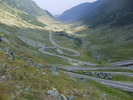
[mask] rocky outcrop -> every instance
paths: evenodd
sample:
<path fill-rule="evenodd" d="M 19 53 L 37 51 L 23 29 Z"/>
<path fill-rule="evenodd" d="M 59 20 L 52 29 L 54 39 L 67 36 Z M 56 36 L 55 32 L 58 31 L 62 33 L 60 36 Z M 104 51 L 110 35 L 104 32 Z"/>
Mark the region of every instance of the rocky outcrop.
<path fill-rule="evenodd" d="M 8 51 L 8 55 L 11 60 L 13 60 L 15 56 L 15 55 L 14 51 L 10 51 L 9 53 Z"/>
<path fill-rule="evenodd" d="M 0 65 L 0 70 L 1 72 L 7 70 L 12 70 L 16 68 L 15 66 L 10 66 L 6 64 L 2 64 L 4 65 Z"/>
<path fill-rule="evenodd" d="M 5 81 L 6 80 L 6 76 L 4 74 L 0 79 L 0 81 Z"/>
<path fill-rule="evenodd" d="M 34 66 L 38 68 L 44 68 L 45 66 L 43 64 L 37 63 L 32 59 L 30 59 L 32 58 L 28 59 L 28 64 L 29 62 L 28 66 Z"/>
<path fill-rule="evenodd" d="M 8 52 L 10 49 L 10 47 L 8 46 L 4 47 L 0 47 L 0 51 L 4 51 Z"/>
<path fill-rule="evenodd" d="M 90 72 L 86 71 L 83 71 L 84 74 L 88 74 L 87 75 L 96 77 L 105 79 L 110 80 L 112 79 L 112 76 L 106 73 L 102 72 L 92 72 L 88 71 Z"/>
<path fill-rule="evenodd" d="M 60 75 L 57 71 L 56 67 L 53 67 L 49 66 L 49 68 L 53 75 L 58 76 Z"/>
<path fill-rule="evenodd" d="M 48 95 L 54 98 L 54 100 L 67 100 L 67 98 L 62 94 L 61 94 L 56 90 L 48 90 L 47 92 L 46 90 L 46 95 Z M 48 99 L 46 98 L 44 98 L 44 100 Z"/>
<path fill-rule="evenodd" d="M 74 100 L 74 96 L 72 95 L 71 95 L 66 98 L 69 100 Z"/>

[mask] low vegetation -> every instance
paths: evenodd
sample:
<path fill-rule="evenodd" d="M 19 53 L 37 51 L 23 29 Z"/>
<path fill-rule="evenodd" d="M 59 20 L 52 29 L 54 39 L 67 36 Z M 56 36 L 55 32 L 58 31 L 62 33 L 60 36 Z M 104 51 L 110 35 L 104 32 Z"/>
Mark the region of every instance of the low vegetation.
<path fill-rule="evenodd" d="M 33 1 L 29 0 L 30 1 L 24 0 L 11 0 L 13 1 L 5 0 L 0 0 L 0 14 L 1 12 L 0 19 L 0 100 L 37 100 L 50 99 L 54 98 L 46 93 L 48 90 L 52 90 L 57 91 L 62 94 L 67 98 L 74 97 L 74 100 L 107 100 L 105 99 L 114 100 L 132 100 L 132 94 L 123 90 L 103 85 L 92 80 L 87 79 L 75 78 L 67 75 L 62 72 L 67 70 L 60 70 L 50 66 L 52 64 L 71 65 L 70 61 L 54 56 L 47 55 L 43 53 L 39 52 L 39 49 L 45 46 L 53 46 L 49 39 L 49 29 L 55 25 L 56 29 L 51 30 L 55 32 L 61 29 L 69 33 L 69 31 L 63 27 L 70 25 L 59 22 L 53 20 L 51 15 L 47 12 L 38 7 Z M 111 61 L 115 60 L 127 59 L 127 54 L 129 58 L 133 55 L 129 55 L 132 51 L 132 40 L 126 36 L 126 42 L 121 42 L 124 36 L 122 36 L 120 41 L 117 41 L 117 36 L 113 41 L 105 37 L 116 36 L 111 32 L 118 29 L 114 28 L 109 31 L 108 27 L 100 27 L 96 29 L 90 29 L 81 31 L 80 29 L 73 32 L 91 32 L 91 34 L 83 34 L 87 36 L 86 38 L 77 33 L 77 37 L 59 36 L 54 35 L 53 39 L 55 42 L 63 47 L 70 48 L 80 52 L 82 56 L 78 57 L 65 56 L 80 60 L 85 61 L 93 62 L 101 64 L 108 64 L 104 62 L 111 58 Z M 116 55 L 110 56 L 113 52 L 115 55 L 114 49 L 110 49 L 110 51 L 106 47 L 108 46 L 104 42 L 108 42 L 110 48 L 114 46 L 111 46 L 116 43 L 116 50 L 118 50 L 118 54 L 123 52 L 128 51 L 124 56 Z M 131 35 L 132 29 L 128 30 L 133 26 L 128 26 L 120 30 L 119 33 L 124 34 L 123 30 Z M 114 80 L 119 79 L 117 80 L 122 81 L 124 77 L 128 80 L 133 79 L 124 75 L 122 79 L 121 76 L 115 76 Z M 116 42 L 118 42 L 119 46 L 126 44 L 127 48 L 120 49 L 122 50 L 117 49 L 118 46 Z M 56 53 L 56 51 L 47 49 L 46 51 Z M 4 42 L 1 38 L 5 38 L 9 42 Z M 95 46 L 100 43 L 103 48 Z M 72 54 L 70 51 L 62 50 L 67 53 Z M 82 74 L 81 71 L 76 71 L 74 72 Z M 62 27 L 58 29 L 57 23 Z M 104 55 L 102 51 L 108 51 Z M 124 72 L 124 70 L 115 70 L 115 71 L 119 71 Z M 125 70 L 126 71 L 133 72 L 132 70 Z M 95 39 L 95 36 L 101 38 Z M 106 36 L 102 38 L 103 34 Z M 107 31 L 110 35 L 106 34 Z M 48 22 L 49 20 L 54 22 Z M 89 43 L 85 41 L 91 41 Z M 99 36 L 99 31 L 101 33 Z M 95 41 L 92 41 L 93 38 Z M 107 70 L 113 71 L 109 69 Z"/>
<path fill-rule="evenodd" d="M 47 97 L 46 92 L 47 90 L 55 88 L 61 93 L 63 93 L 65 96 L 74 95 L 75 100 L 86 100 L 87 98 L 91 99 L 110 98 L 110 100 L 115 100 L 113 99 L 121 100 L 121 98 L 125 98 L 130 100 L 131 96 L 130 93 L 125 92 L 121 90 L 112 89 L 112 88 L 105 86 L 91 80 L 86 81 L 88 82 L 81 81 L 83 80 L 71 78 L 63 73 L 62 71 L 58 71 L 58 72 L 60 75 L 59 76 L 55 76 L 50 70 L 50 69 L 45 61 L 33 55 L 27 54 L 28 53 L 23 50 L 20 50 L 20 49 L 13 46 L 10 50 L 11 51 L 15 51 L 15 53 L 17 56 L 12 60 L 10 60 L 8 54 L 6 54 L 6 51 L 0 51 L 0 56 L 3 58 L 0 58 L 0 65 L 1 69 L 0 70 L 0 74 L 1 78 L 5 76 L 0 82 L 0 96 L 1 100 L 5 100 L 22 99 L 26 99 L 30 100 L 37 99 L 42 99 Z M 37 63 L 43 64 L 46 67 L 42 68 L 38 68 L 35 66 L 31 66 L 33 65 L 28 66 L 29 60 L 27 59 L 35 59 L 33 60 Z M 7 43 L 0 42 L 0 47 L 6 48 L 4 47 L 10 46 L 10 44 L 5 44 Z M 99 87 L 99 86 L 103 88 L 101 90 Z M 120 95 L 120 93 L 122 94 L 124 95 Z M 18 56 L 20 55 L 22 55 L 22 56 Z M 107 91 L 110 90 L 112 91 Z"/>
<path fill-rule="evenodd" d="M 117 81 L 126 82 L 133 83 L 133 76 L 123 75 L 112 75 L 113 79 L 111 80 Z"/>

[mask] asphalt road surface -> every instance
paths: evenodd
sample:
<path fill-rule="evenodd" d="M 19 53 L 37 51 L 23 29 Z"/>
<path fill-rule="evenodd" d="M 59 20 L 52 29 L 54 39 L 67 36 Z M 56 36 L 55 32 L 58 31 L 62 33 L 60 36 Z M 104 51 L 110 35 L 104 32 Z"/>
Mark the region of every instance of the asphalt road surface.
<path fill-rule="evenodd" d="M 46 54 L 59 57 L 65 59 L 70 60 L 68 61 L 73 61 L 86 65 L 96 66 L 97 64 L 92 63 L 84 61 L 77 60 L 69 57 L 63 56 L 65 55 L 60 55 L 52 53 L 45 51 L 45 49 L 51 48 L 49 47 L 43 47 L 39 49 L 39 51 L 45 54 Z M 62 47 L 55 43 L 52 39 L 52 33 L 53 32 L 49 31 L 49 38 L 51 42 L 55 47 L 63 49 L 70 51 L 74 53 L 75 54 L 70 56 L 79 56 L 80 54 L 80 53 L 74 50 L 67 48 Z"/>
<path fill-rule="evenodd" d="M 119 88 L 127 91 L 133 92 L 133 84 L 131 84 L 120 82 L 108 80 L 102 79 L 97 78 L 89 76 L 78 74 L 69 72 L 65 72 L 65 73 L 74 77 L 82 78 L 89 79 L 93 80 L 102 84 L 110 86 L 115 88 Z"/>

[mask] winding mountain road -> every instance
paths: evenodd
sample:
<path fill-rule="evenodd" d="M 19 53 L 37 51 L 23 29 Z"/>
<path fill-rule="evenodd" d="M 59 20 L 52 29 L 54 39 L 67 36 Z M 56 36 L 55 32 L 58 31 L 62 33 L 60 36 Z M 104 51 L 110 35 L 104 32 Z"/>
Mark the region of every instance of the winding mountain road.
<path fill-rule="evenodd" d="M 77 62 L 83 64 L 88 65 L 95 66 L 98 65 L 93 63 L 82 61 L 68 57 L 61 55 L 56 54 L 45 51 L 47 49 L 53 49 L 50 47 L 43 47 L 39 49 L 39 51 L 45 54 L 46 54 L 59 57 L 65 59 Z M 52 31 L 49 30 L 49 38 L 51 42 L 55 47 L 59 49 L 59 48 L 62 49 L 67 50 L 74 53 L 75 54 L 70 56 L 80 56 L 80 53 L 74 50 L 67 48 L 62 47 L 58 45 L 58 44 L 53 41 L 52 36 Z M 65 53 L 65 55 L 69 55 L 67 54 Z M 64 52 L 61 50 L 59 50 L 63 52 L 62 53 Z"/>
<path fill-rule="evenodd" d="M 80 52 L 78 52 L 74 50 L 68 48 L 62 47 L 53 41 L 52 36 L 52 31 L 49 30 L 49 38 L 51 42 L 54 46 L 59 48 L 62 49 L 75 53 L 72 55 L 69 56 L 80 56 Z M 67 55 L 70 55 L 68 54 L 64 53 Z"/>
<path fill-rule="evenodd" d="M 67 48 L 62 47 L 53 41 L 52 36 L 52 31 L 49 30 L 49 38 L 51 42 L 54 46 L 48 47 L 43 47 L 39 49 L 39 51 L 45 54 L 46 54 L 59 57 L 65 59 L 73 61 L 75 61 L 84 65 L 88 65 L 95 66 L 98 64 L 95 64 L 88 62 L 77 60 L 69 57 L 63 56 L 66 55 L 70 55 L 65 53 L 60 49 L 62 49 L 67 50 L 73 52 L 74 54 L 70 56 L 78 56 L 76 57 L 80 56 L 80 53 L 74 50 Z M 78 74 L 69 72 L 65 72 L 65 73 L 74 77 L 83 78 L 89 79 L 99 82 L 99 83 L 107 85 L 112 87 L 119 88 L 124 90 L 133 92 L 133 84 L 131 84 L 120 82 L 108 80 L 97 78 L 89 76 Z M 106 69 L 133 69 L 133 66 L 129 67 L 114 67 L 110 66 L 98 67 L 91 67 L 77 66 L 61 65 L 50 64 L 50 66 L 52 66 L 65 69 L 70 70 L 77 70 L 82 69 L 87 70 L 91 70 Z M 52 49 L 56 50 L 59 54 L 63 54 L 65 55 L 60 55 L 53 53 L 47 52 L 46 49 Z M 132 73 L 128 73 L 114 72 L 108 72 L 111 74 L 116 74 L 129 75 L 133 75 Z"/>
<path fill-rule="evenodd" d="M 74 54 L 70 56 L 79 56 L 80 54 L 80 53 L 71 49 L 66 48 L 62 47 L 55 43 L 52 39 L 52 33 L 53 32 L 49 31 L 49 37 L 51 42 L 54 46 L 47 47 L 45 46 L 41 46 L 43 47 L 39 49 L 39 51 L 45 54 L 51 55 L 53 56 L 57 56 L 61 58 L 69 60 L 78 62 L 84 64 L 94 66 L 98 65 L 96 64 L 95 64 L 88 62 L 77 60 L 69 57 L 65 57 L 65 56 L 52 53 L 45 51 L 47 49 L 52 49 L 56 50 L 59 54 L 64 54 L 64 53 L 61 49 L 67 50 L 73 52 Z M 131 84 L 120 82 L 108 80 L 96 78 L 94 77 L 83 75 L 69 72 L 65 72 L 65 73 L 74 77 L 82 78 L 91 79 L 100 83 L 110 86 L 122 89 L 124 90 L 133 92 L 133 84 Z M 98 67 L 90 67 L 80 66 L 76 66 L 62 65 L 53 64 L 49 65 L 52 66 L 65 69 L 70 70 L 80 70 L 78 69 L 87 70 L 91 70 L 106 69 L 132 69 L 133 71 L 133 66 L 125 67 L 114 67 L 110 66 Z M 123 72 L 108 72 L 106 73 L 115 74 L 130 75 L 131 75 L 132 77 L 133 73 Z M 124 61 L 122 64 L 126 65 L 128 64 L 132 64 L 132 60 L 128 61 Z M 111 63 L 115 65 L 120 65 L 121 63 L 122 62 L 118 62 L 116 63 Z"/>

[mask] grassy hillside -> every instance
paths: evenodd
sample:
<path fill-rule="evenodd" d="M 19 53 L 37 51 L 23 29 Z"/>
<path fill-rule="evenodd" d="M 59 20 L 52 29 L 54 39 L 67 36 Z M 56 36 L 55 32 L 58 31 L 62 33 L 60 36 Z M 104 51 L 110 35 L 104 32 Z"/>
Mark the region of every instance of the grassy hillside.
<path fill-rule="evenodd" d="M 59 17 L 61 20 L 68 21 L 74 21 L 78 20 L 79 21 L 83 21 L 85 25 L 86 24 L 90 25 L 90 27 L 95 28 L 100 26 L 109 24 L 111 26 L 122 26 L 130 24 L 133 24 L 133 9 L 132 4 L 133 6 L 133 1 L 131 0 L 102 0 L 98 0 L 98 1 L 91 3 L 84 3 L 70 9 L 66 11 Z"/>
<path fill-rule="evenodd" d="M 75 24 L 71 25 L 71 27 L 72 31 L 78 34 L 79 36 L 84 37 L 86 42 L 82 42 L 85 44 L 83 45 L 87 45 L 86 49 L 93 52 L 93 56 L 97 58 L 97 60 L 102 60 L 110 62 L 118 61 L 119 60 L 132 59 L 133 57 L 132 53 L 133 48 L 132 43 L 133 45 L 133 33 L 132 35 L 133 29 L 132 30 L 133 24 L 133 15 L 132 17 L 133 10 L 133 6 L 132 8 L 133 1 L 131 0 L 99 0 L 99 1 L 92 3 L 93 6 L 91 10 L 92 11 L 86 12 L 86 16 L 83 16 L 78 20 L 79 22 Z"/>
<path fill-rule="evenodd" d="M 4 0 L 4 3 L 5 1 L 8 5 L 12 6 L 12 7 L 27 13 L 31 15 L 37 16 L 41 16 L 47 14 L 50 16 L 53 16 L 51 14 L 44 10 L 39 7 L 38 6 L 34 1 L 30 0 L 26 1 L 28 0 Z"/>
<path fill-rule="evenodd" d="M 109 26 L 103 27 L 98 28 L 94 30 L 93 29 L 89 31 L 91 33 L 86 37 L 89 42 L 90 40 L 90 46 L 89 44 L 88 49 L 93 51 L 96 57 L 100 59 L 100 58 L 105 60 L 111 62 L 115 61 L 120 60 L 130 59 L 133 58 L 132 51 L 133 53 L 133 45 L 132 47 L 133 41 L 133 36 L 132 31 L 133 31 L 132 29 L 133 25 L 130 26 L 115 28 L 108 29 L 110 28 Z"/>
<path fill-rule="evenodd" d="M 79 18 L 85 15 L 87 10 L 88 10 L 88 5 L 89 7 L 90 3 L 85 3 L 81 4 L 66 11 L 61 14 L 61 16 L 59 16 L 59 19 L 62 21 L 75 21 Z"/>
<path fill-rule="evenodd" d="M 0 58 L 0 79 L 1 77 L 0 86 L 0 99 L 3 100 L 14 100 L 14 99 L 18 100 L 22 99 L 33 100 L 33 99 L 40 100 L 51 98 L 52 100 L 53 96 L 48 96 L 46 93 L 47 90 L 55 90 L 64 95 L 67 97 L 73 95 L 74 95 L 74 100 L 88 100 L 86 99 L 93 100 L 102 100 L 103 98 L 107 98 L 110 100 L 130 100 L 132 97 L 129 92 L 121 91 L 123 90 L 116 89 L 106 86 L 100 84 L 91 80 L 85 81 L 82 80 L 78 78 L 74 79 L 75 78 L 71 78 L 63 73 L 62 71 L 58 70 L 57 71 L 59 74 L 59 76 L 54 75 L 51 71 L 51 68 L 47 66 L 47 63 L 43 60 L 33 55 L 31 55 L 26 51 L 22 50 L 18 47 L 12 46 L 10 50 L 10 51 L 14 51 L 15 56 L 14 56 L 13 60 L 9 59 L 9 57 L 5 50 L 0 50 L 0 56 L 3 58 Z M 0 42 L 0 47 L 4 48 L 8 48 L 6 47 L 11 45 L 3 42 Z M 40 67 L 31 64 L 31 58 L 33 62 L 40 64 L 41 64 L 45 67 Z"/>
<path fill-rule="evenodd" d="M 133 24 L 133 9 L 132 4 L 133 6 L 133 1 L 131 0 L 107 0 L 109 1 L 105 0 L 98 0 L 97 2 L 93 3 L 92 2 L 92 7 L 94 4 L 94 6 L 91 11 L 86 13 L 87 14 L 79 19 L 81 20 L 85 23 L 89 25 L 93 28 L 100 26 L 110 24 L 108 25 L 115 26 L 124 26 L 129 24 Z"/>
<path fill-rule="evenodd" d="M 41 16 L 45 16 L 43 17 L 51 19 L 52 17 L 50 13 L 44 10 L 43 10 L 36 5 L 33 1 L 29 0 L 28 1 L 26 0 L 11 0 L 13 1 L 7 0 L 3 0 L 5 1 L 0 0 L 1 2 L 1 9 L 6 11 L 14 15 L 19 18 L 20 18 L 25 21 L 31 24 L 33 24 L 37 26 L 41 26 L 41 27 L 45 26 L 45 23 L 43 23 L 39 21 L 38 21 L 37 17 Z"/>
<path fill-rule="evenodd" d="M 82 45 L 84 45 L 86 49 L 87 50 L 91 52 L 92 52 L 93 57 L 94 57 L 98 60 L 109 62 L 119 61 L 121 60 L 132 59 L 133 57 L 132 53 L 133 51 L 133 45 L 132 47 L 133 41 L 133 33 L 132 35 L 133 29 L 133 25 L 129 25 L 121 27 L 113 27 L 106 25 L 108 26 L 102 26 L 94 29 L 89 27 L 90 26 L 85 25 L 81 25 L 75 24 L 78 26 L 73 25 L 71 26 L 71 30 L 76 33 L 81 37 L 84 37 L 84 41 Z"/>
<path fill-rule="evenodd" d="M 113 88 L 108 86 L 105 86 L 101 84 L 91 80 L 83 80 L 79 78 L 75 78 L 68 76 L 61 70 L 49 66 L 49 64 L 70 64 L 67 60 L 62 59 L 58 57 L 50 56 L 39 52 L 39 49 L 44 46 L 53 46 L 49 40 L 49 33 L 48 29 L 51 25 L 49 21 L 52 18 L 46 14 L 41 16 L 40 11 L 36 12 L 41 8 L 35 8 L 36 4 L 29 0 L 26 2 L 25 0 L 0 0 L 0 57 L 0 100 L 45 100 L 49 99 L 56 100 L 61 96 L 65 96 L 68 100 L 72 100 L 69 98 L 74 98 L 73 100 L 101 100 L 105 99 L 114 100 L 131 100 L 132 98 L 131 93 L 118 89 Z M 82 57 L 76 59 L 87 59 L 87 56 L 85 56 L 84 50 L 80 50 L 81 45 L 78 47 L 73 39 L 74 38 L 67 38 L 65 37 L 61 38 L 55 35 L 54 38 L 57 43 L 63 41 L 63 42 L 59 44 L 65 45 L 64 44 L 67 40 L 71 45 L 67 44 L 66 47 L 69 47 L 73 49 L 81 51 Z M 54 96 L 47 94 L 48 90 L 54 91 Z M 33 13 L 30 8 L 32 4 L 35 6 Z M 43 21 L 43 23 L 39 22 L 38 19 Z M 1 37 L 6 39 L 1 41 Z M 28 6 L 27 2 L 32 3 Z M 54 24 L 57 21 L 53 21 Z M 64 42 L 63 39 L 67 39 Z M 26 7 L 23 6 L 26 5 Z M 33 14 L 38 14 L 36 15 Z M 60 22 L 56 23 L 57 24 Z M 51 26 L 52 27 L 55 25 Z"/>

